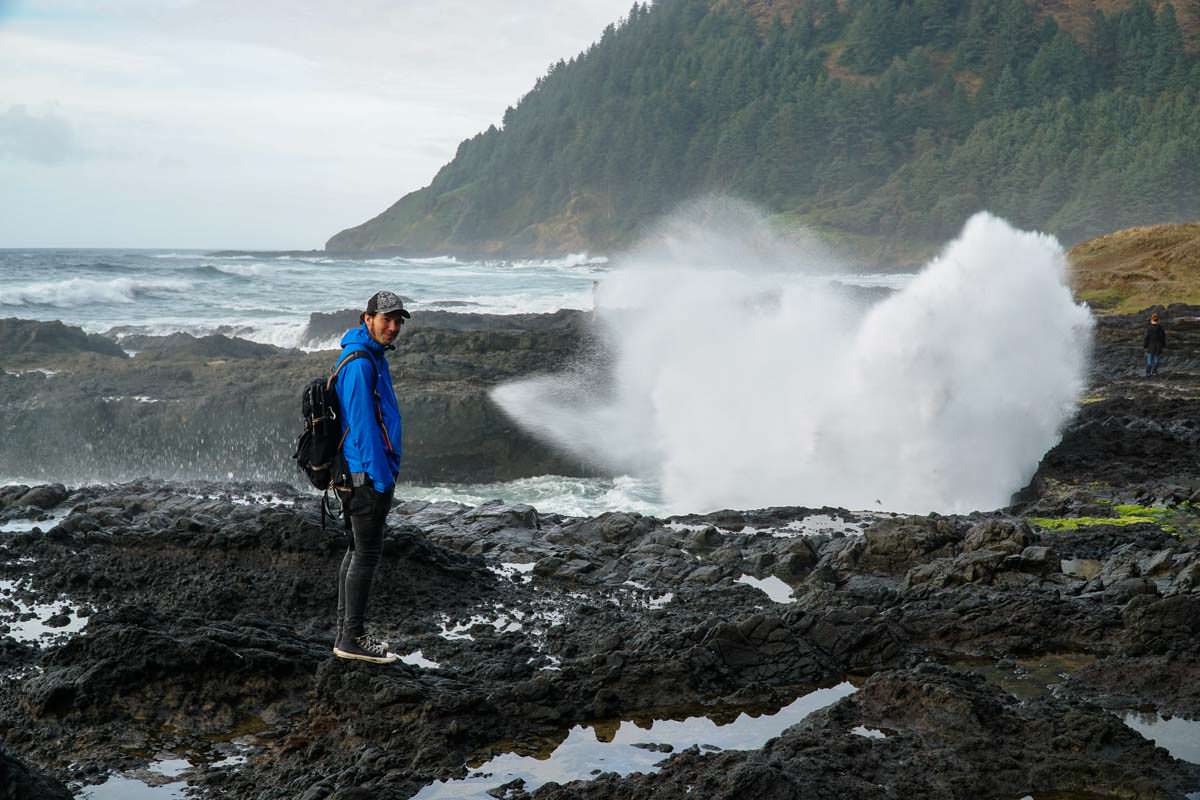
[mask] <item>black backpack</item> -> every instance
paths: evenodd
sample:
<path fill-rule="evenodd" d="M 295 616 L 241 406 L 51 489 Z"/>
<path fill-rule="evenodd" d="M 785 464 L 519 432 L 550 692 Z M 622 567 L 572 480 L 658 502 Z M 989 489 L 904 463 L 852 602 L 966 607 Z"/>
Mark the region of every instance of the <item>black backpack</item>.
<path fill-rule="evenodd" d="M 350 483 L 345 472 L 341 449 L 344 438 L 340 420 L 340 407 L 336 392 L 336 378 L 342 368 L 351 361 L 367 355 L 364 351 L 356 350 L 340 361 L 328 377 L 314 379 L 302 390 L 301 411 L 304 428 L 298 437 L 293 458 L 315 488 L 324 492 L 333 489 L 349 489 Z M 327 497 L 322 499 L 322 525 L 327 512 L 332 513 Z"/>

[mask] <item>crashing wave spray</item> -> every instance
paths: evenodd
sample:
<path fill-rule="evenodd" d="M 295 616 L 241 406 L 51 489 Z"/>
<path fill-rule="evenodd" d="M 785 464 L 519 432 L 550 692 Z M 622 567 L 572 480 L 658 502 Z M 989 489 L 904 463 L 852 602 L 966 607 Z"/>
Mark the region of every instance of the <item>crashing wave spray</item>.
<path fill-rule="evenodd" d="M 1087 308 L 1074 302 L 1067 287 L 1065 253 L 1053 237 L 1015 229 L 985 212 L 970 219 L 960 235 L 904 289 L 866 309 L 822 278 L 834 268 L 829 258 L 812 248 L 797 249 L 770 236 L 742 205 L 727 206 L 720 225 L 711 201 L 671 221 L 654 243 L 621 260 L 597 292 L 597 316 L 609 336 L 613 371 L 603 392 L 587 370 L 506 384 L 493 393 L 498 403 L 522 425 L 561 447 L 613 470 L 658 477 L 669 507 L 682 511 L 804 504 L 926 512 L 956 512 L 1000 507 L 1030 478 L 1041 456 L 1055 443 L 1084 386 L 1093 322 Z"/>

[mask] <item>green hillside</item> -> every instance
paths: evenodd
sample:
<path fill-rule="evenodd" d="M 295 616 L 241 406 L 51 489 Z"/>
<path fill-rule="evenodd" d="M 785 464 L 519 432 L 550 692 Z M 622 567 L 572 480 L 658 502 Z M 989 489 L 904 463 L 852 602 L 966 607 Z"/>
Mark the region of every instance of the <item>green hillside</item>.
<path fill-rule="evenodd" d="M 1052 231 L 1071 243 L 1123 226 L 1200 218 L 1200 58 L 1194 53 L 1200 2 L 1186 0 L 1179 11 L 1169 3 L 988 0 L 663 0 L 637 5 L 578 58 L 555 64 L 496 126 L 464 142 L 427 188 L 410 193 L 377 217 L 329 239 L 327 250 L 539 254 L 583 250 L 610 251 L 631 243 L 654 219 L 694 196 L 719 192 L 751 200 L 774 214 L 779 227 L 811 226 L 881 262 L 898 260 L 954 233 L 969 214 L 985 207 L 1022 226 Z"/>

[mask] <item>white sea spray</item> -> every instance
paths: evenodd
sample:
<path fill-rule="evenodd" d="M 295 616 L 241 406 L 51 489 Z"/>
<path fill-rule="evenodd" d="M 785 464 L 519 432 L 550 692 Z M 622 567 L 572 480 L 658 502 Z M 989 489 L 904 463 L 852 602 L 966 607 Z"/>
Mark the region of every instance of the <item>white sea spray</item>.
<path fill-rule="evenodd" d="M 953 512 L 1001 507 L 1032 475 L 1041 456 L 1055 444 L 1084 386 L 1093 322 L 1087 308 L 1074 302 L 1067 287 L 1065 254 L 1053 236 L 1020 231 L 986 212 L 969 219 L 960 236 L 901 290 L 870 307 L 832 286 L 826 277 L 837 267 L 818 247 L 797 247 L 773 237 L 762 222 L 737 205 L 723 216 L 708 205 L 673 219 L 650 245 L 617 262 L 598 292 L 598 315 L 605 326 L 612 357 L 611 375 L 603 387 L 588 369 L 505 384 L 492 395 L 505 410 L 531 432 L 605 468 L 657 478 L 670 508 L 689 511 L 790 504 Z"/>

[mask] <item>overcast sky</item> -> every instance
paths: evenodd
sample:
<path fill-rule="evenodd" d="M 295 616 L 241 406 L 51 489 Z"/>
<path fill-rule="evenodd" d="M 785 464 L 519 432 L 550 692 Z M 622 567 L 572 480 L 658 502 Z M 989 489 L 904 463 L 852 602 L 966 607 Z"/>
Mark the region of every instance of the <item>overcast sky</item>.
<path fill-rule="evenodd" d="M 499 121 L 554 60 L 572 57 L 598 38 L 603 28 L 629 11 L 630 0 L 0 0 L 0 247 L 320 248 L 333 233 L 378 214 L 406 192 L 425 186 L 462 140 Z"/>

